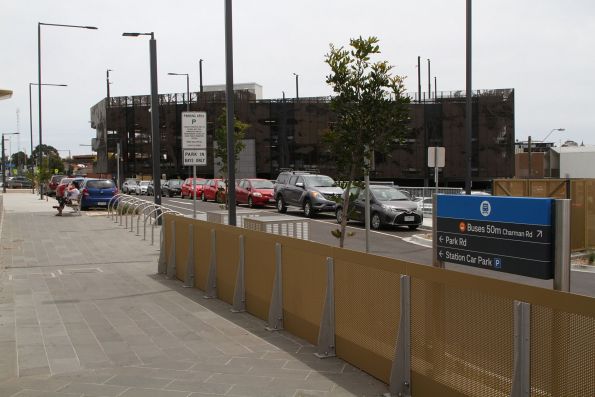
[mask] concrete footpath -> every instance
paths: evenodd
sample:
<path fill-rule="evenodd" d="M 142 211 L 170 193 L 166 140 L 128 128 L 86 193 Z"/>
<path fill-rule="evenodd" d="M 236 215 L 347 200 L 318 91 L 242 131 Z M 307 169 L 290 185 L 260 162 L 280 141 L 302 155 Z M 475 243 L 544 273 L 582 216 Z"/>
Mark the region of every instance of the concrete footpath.
<path fill-rule="evenodd" d="M 268 333 L 263 321 L 248 314 L 231 314 L 229 305 L 217 300 L 205 300 L 198 289 L 184 289 L 181 282 L 157 275 L 158 245 L 152 246 L 106 217 L 104 211 L 88 211 L 77 217 L 67 208 L 62 217 L 54 216 L 55 199 L 43 200 L 29 191 L 2 194 L 3 209 L 0 224 L 0 397 L 42 396 L 47 397 L 88 396 L 161 397 L 196 396 L 378 396 L 388 391 L 385 385 L 341 360 L 334 358 L 320 360 L 313 355 L 313 346 L 285 332 Z"/>

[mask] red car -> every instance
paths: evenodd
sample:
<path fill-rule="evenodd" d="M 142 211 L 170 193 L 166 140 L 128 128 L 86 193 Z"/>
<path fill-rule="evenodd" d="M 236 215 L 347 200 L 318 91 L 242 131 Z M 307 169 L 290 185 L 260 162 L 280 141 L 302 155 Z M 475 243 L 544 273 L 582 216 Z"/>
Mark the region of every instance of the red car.
<path fill-rule="evenodd" d="M 181 198 L 189 197 L 187 198 L 192 198 L 195 196 L 192 192 L 193 182 L 193 178 L 187 178 L 182 185 L 181 190 Z M 196 188 L 195 192 L 197 198 L 201 197 L 204 185 L 207 180 L 203 178 L 196 178 Z"/>
<path fill-rule="evenodd" d="M 56 190 L 62 179 L 66 177 L 65 175 L 52 175 L 52 176 L 48 184 L 48 190 L 47 194 L 48 196 L 52 196 L 56 194 Z"/>
<path fill-rule="evenodd" d="M 207 201 L 211 200 L 222 203 L 225 202 L 225 183 L 223 179 L 208 179 L 204 185 L 201 197 L 202 201 Z"/>
<path fill-rule="evenodd" d="M 236 200 L 237 204 L 247 204 L 251 208 L 258 206 L 264 206 L 268 204 L 272 204 L 275 202 L 273 192 L 274 186 L 271 181 L 264 179 L 241 179 L 236 187 Z"/>

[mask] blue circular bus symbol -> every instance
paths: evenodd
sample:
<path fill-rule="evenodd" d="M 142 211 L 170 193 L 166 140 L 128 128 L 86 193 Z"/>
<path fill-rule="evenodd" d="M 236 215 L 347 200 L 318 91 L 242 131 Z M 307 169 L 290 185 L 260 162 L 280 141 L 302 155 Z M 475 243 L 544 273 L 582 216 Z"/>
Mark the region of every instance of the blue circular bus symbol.
<path fill-rule="evenodd" d="M 491 204 L 487 201 L 482 201 L 480 207 L 480 213 L 485 217 L 489 216 L 491 212 Z"/>

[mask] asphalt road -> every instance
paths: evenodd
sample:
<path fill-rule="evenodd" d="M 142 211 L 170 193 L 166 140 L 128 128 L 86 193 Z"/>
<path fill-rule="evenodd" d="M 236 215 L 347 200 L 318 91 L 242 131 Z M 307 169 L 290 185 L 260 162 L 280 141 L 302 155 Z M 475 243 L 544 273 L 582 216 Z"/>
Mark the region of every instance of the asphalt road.
<path fill-rule="evenodd" d="M 410 237 L 417 234 L 431 233 L 431 229 L 423 228 L 416 231 L 411 231 L 406 228 L 392 228 L 379 231 L 370 231 L 370 253 L 425 265 L 432 265 L 432 249 L 408 241 Z M 542 280 L 484 269 L 455 264 L 446 263 L 446 269 L 510 281 L 522 284 L 536 286 L 550 289 L 553 288 L 553 280 Z M 338 245 L 338 239 L 331 235 L 331 230 L 339 228 L 332 213 L 320 213 L 310 221 L 310 240 L 331 245 Z M 577 270 L 573 270 L 571 276 L 571 292 L 595 297 L 595 272 Z M 351 222 L 347 228 L 356 234 L 345 239 L 345 248 L 360 251 L 365 251 L 365 230 L 362 224 Z M 162 204 L 185 215 L 192 216 L 193 210 L 193 200 L 186 199 L 162 197 Z M 197 200 L 197 213 L 203 213 L 222 209 L 219 203 L 205 202 Z M 290 207 L 286 215 L 294 216 L 303 218 L 302 212 L 295 208 Z M 273 205 L 259 210 L 268 212 L 272 214 L 278 214 Z M 244 209 L 248 206 L 242 205 L 237 209 Z M 152 201 L 152 196 L 146 198 Z"/>

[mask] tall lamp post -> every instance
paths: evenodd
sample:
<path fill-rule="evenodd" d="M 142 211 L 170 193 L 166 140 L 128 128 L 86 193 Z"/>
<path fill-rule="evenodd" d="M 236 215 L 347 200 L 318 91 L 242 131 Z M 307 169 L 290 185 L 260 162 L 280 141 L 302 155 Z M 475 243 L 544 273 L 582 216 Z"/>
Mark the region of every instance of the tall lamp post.
<path fill-rule="evenodd" d="M 36 83 L 29 83 L 29 101 L 30 135 L 30 140 L 31 160 L 30 158 L 31 164 L 31 172 L 33 176 L 34 165 L 33 160 L 34 162 L 33 155 L 33 141 L 32 118 L 32 102 L 31 87 L 34 85 L 39 85 Z M 65 84 L 56 84 L 44 83 L 43 86 L 50 86 L 67 87 L 67 85 Z M 34 195 L 34 189 L 32 186 L 32 192 Z M 41 148 L 40 146 L 40 150 L 41 152 Z"/>
<path fill-rule="evenodd" d="M 299 98 L 299 75 L 295 73 L 292 74 L 295 76 L 296 96 L 296 100 L 300 99 Z"/>
<path fill-rule="evenodd" d="M 192 181 L 193 201 L 193 218 L 196 219 L 196 165 L 193 165 L 192 168 L 193 177 Z M 189 112 L 190 110 L 190 101 L 189 78 L 189 74 L 185 73 L 168 73 L 168 75 L 177 76 L 186 76 L 186 88 L 187 88 L 186 92 L 187 98 L 186 105 L 186 111 Z M 202 82 L 201 85 L 202 87 Z"/>
<path fill-rule="evenodd" d="M 199 59 L 199 90 L 202 94 L 203 90 L 203 86 L 202 71 L 202 64 L 204 60 L 203 59 Z"/>
<path fill-rule="evenodd" d="M 17 135 L 21 134 L 18 132 L 14 132 L 16 133 L 2 133 L 2 175 L 3 189 L 3 193 L 6 193 L 6 167 L 5 148 L 5 143 L 4 145 L 6 135 Z"/>
<path fill-rule="evenodd" d="M 60 27 L 73 28 L 88 29 L 97 30 L 97 27 L 91 26 L 70 25 L 46 23 L 38 22 L 38 105 L 39 113 L 38 111 L 39 123 L 39 158 L 40 186 L 41 188 L 41 178 L 43 167 L 43 151 L 41 150 L 42 146 L 42 102 L 41 95 L 42 97 L 41 60 L 41 26 L 49 26 Z M 43 201 L 43 189 L 40 188 L 40 197 Z"/>
<path fill-rule="evenodd" d="M 150 66 L 151 88 L 151 125 L 152 147 L 153 169 L 154 201 L 155 205 L 161 205 L 160 158 L 161 160 L 160 147 L 159 112 L 158 99 L 157 63 L 156 46 L 156 41 L 154 37 L 154 32 L 146 33 L 140 33 L 136 32 L 132 33 L 128 32 L 121 35 L 128 37 L 150 36 Z M 161 224 L 160 217 L 158 223 Z M 119 170 L 119 162 L 118 167 Z"/>
<path fill-rule="evenodd" d="M 545 142 L 546 139 L 555 131 L 561 131 L 559 132 L 565 131 L 565 128 L 553 128 L 541 141 L 541 142 Z"/>
<path fill-rule="evenodd" d="M 111 69 L 107 69 L 106 72 L 106 81 L 107 107 L 111 106 L 110 105 L 110 84 L 109 75 L 110 71 L 115 71 Z"/>

